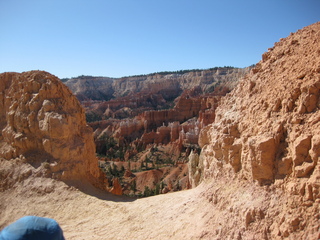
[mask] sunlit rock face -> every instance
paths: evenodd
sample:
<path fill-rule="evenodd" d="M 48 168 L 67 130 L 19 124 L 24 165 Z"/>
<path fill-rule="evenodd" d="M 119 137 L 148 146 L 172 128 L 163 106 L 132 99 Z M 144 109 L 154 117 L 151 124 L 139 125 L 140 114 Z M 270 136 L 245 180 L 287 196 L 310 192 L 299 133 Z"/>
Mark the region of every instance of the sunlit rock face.
<path fill-rule="evenodd" d="M 262 60 L 239 84 L 232 92 L 222 99 L 221 104 L 216 111 L 216 122 L 203 130 L 199 141 L 205 152 L 210 151 L 213 157 L 207 157 L 205 153 L 201 157 L 206 163 L 209 174 L 212 165 L 218 162 L 230 164 L 235 172 L 248 179 L 255 180 L 262 184 L 275 182 L 274 180 L 288 176 L 293 177 L 310 177 L 317 172 L 318 161 L 319 129 L 319 108 L 320 70 L 319 66 L 320 56 L 319 23 L 299 31 L 280 41 L 272 48 L 262 56 Z"/>
<path fill-rule="evenodd" d="M 66 86 L 56 77 L 46 72 L 38 71 L 32 71 L 21 73 L 4 73 L 0 75 L 0 156 L 1 157 L 8 160 L 15 158 L 20 158 L 37 168 L 46 165 L 47 173 L 53 177 L 67 181 L 80 180 L 89 180 L 94 184 L 100 176 L 97 161 L 95 154 L 95 147 L 91 128 L 87 126 L 84 111 L 76 98 Z"/>

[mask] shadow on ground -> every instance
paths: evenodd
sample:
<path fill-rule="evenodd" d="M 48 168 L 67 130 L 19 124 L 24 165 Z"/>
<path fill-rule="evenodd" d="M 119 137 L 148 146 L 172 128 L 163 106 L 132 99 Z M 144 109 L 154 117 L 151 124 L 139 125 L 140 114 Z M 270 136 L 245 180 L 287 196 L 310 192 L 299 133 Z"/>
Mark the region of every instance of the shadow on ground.
<path fill-rule="evenodd" d="M 138 199 L 137 197 L 119 196 L 103 190 L 98 188 L 87 182 L 87 183 L 76 181 L 78 182 L 65 182 L 68 186 L 73 187 L 87 195 L 89 195 L 97 198 L 101 200 L 104 200 L 116 202 L 132 202 Z"/>

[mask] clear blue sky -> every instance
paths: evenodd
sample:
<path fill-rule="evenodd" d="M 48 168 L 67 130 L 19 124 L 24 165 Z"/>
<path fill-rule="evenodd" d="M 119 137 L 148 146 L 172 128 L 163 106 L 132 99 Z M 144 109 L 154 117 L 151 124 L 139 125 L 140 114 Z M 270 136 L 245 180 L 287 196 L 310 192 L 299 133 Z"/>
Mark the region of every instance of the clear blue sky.
<path fill-rule="evenodd" d="M 11 71 L 45 70 L 61 78 L 82 75 L 87 75 L 117 77 L 163 71 L 171 71 L 184 69 L 207 68 L 218 66 L 227 66 L 245 67 L 258 62 L 265 51 L 281 38 L 287 37 L 290 33 L 320 20 L 320 0 L 271 0 L 267 1 L 257 0 L 219 0 L 111 0 L 0 0 L 0 72 Z"/>

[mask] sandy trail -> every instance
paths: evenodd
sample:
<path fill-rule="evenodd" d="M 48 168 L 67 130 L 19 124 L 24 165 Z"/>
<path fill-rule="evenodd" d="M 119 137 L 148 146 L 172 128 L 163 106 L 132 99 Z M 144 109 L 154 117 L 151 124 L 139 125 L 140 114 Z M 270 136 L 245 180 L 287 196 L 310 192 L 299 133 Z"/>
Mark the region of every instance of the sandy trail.
<path fill-rule="evenodd" d="M 1 211 L 0 218 L 0 227 L 1 229 L 8 224 L 25 215 L 34 215 L 53 218 L 57 220 L 63 229 L 66 239 L 172 239 L 187 239 L 198 238 L 201 234 L 200 229 L 203 229 L 203 225 L 205 221 L 205 208 L 209 207 L 208 202 L 202 201 L 198 198 L 199 194 L 200 188 L 191 190 L 140 199 L 132 199 L 125 197 L 119 197 L 104 193 L 92 188 L 84 190 L 89 192 L 93 195 L 88 195 L 76 189 L 69 187 L 63 183 L 50 179 L 39 178 L 37 179 L 29 179 L 13 189 L 0 193 L 0 207 Z"/>
<path fill-rule="evenodd" d="M 237 181 L 231 181 L 227 178 L 214 182 L 203 183 L 195 189 L 137 199 L 115 196 L 90 187 L 83 188 L 81 191 L 62 182 L 47 178 L 29 177 L 4 191 L 0 192 L 0 229 L 21 217 L 28 215 L 34 215 L 53 218 L 58 221 L 63 230 L 67 240 L 98 239 L 213 239 L 284 239 L 276 234 L 274 238 L 267 237 L 273 230 L 273 222 L 290 210 L 294 214 L 293 209 L 286 205 L 287 197 L 279 187 L 265 188 L 245 182 Z M 319 224 L 314 219 L 308 222 L 308 231 L 305 236 L 315 236 L 319 228 Z M 318 209 L 316 205 L 307 209 L 310 216 L 318 216 Z M 314 238 L 305 238 L 302 231 L 296 239 L 316 239 Z"/>

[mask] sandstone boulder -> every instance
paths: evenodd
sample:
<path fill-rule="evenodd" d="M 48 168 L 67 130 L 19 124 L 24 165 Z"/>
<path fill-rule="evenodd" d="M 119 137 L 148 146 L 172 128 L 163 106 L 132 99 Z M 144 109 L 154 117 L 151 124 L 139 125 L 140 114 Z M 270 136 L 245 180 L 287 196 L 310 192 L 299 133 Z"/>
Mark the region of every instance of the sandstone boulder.
<path fill-rule="evenodd" d="M 95 155 L 95 148 L 92 130 L 86 123 L 84 111 L 78 101 L 67 87 L 56 77 L 46 72 L 36 71 L 20 73 L 4 73 L 0 75 L 0 157 L 8 160 L 19 158 L 31 165 L 36 169 L 45 166 L 46 171 L 51 177 L 68 181 L 88 180 L 93 183 L 98 183 L 98 180 L 101 175 Z"/>

